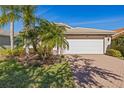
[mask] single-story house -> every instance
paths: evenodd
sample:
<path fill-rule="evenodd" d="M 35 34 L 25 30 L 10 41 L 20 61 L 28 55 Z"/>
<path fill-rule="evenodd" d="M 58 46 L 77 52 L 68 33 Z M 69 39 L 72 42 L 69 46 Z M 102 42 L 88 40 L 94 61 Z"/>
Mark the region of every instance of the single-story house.
<path fill-rule="evenodd" d="M 62 50 L 63 54 L 105 54 L 108 47 L 110 46 L 111 42 L 112 35 L 116 33 L 113 31 L 104 30 L 89 28 L 70 28 L 69 30 L 68 28 L 65 34 L 66 38 L 69 43 L 69 50 Z M 8 46 L 10 45 L 9 32 L 1 31 L 0 34 L 0 46 Z"/>
<path fill-rule="evenodd" d="M 89 28 L 70 28 L 72 29 L 68 29 L 66 33 L 65 33 L 67 40 L 69 43 L 69 50 L 63 50 L 63 53 L 66 54 L 105 54 L 108 47 L 110 46 L 111 42 L 112 35 L 116 33 L 113 31 L 104 30 Z"/>
<path fill-rule="evenodd" d="M 4 31 L 0 29 L 0 48 L 6 48 L 10 47 L 10 35 L 9 31 Z M 18 33 L 15 33 L 15 37 L 17 34 Z"/>

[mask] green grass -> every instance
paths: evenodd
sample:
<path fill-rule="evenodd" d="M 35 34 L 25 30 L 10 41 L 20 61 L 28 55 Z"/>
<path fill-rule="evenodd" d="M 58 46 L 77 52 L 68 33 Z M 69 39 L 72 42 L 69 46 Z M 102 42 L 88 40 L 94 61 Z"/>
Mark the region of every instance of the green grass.
<path fill-rule="evenodd" d="M 56 88 L 61 87 L 59 88 L 64 87 L 70 87 L 68 88 L 74 87 L 74 83 L 73 80 L 72 75 L 69 64 L 67 62 L 59 63 L 55 64 L 51 66 L 46 67 L 48 68 L 42 67 L 31 67 L 25 68 L 22 66 L 17 62 L 13 60 L 8 60 L 10 61 L 1 61 L 0 64 L 0 87 L 3 88 L 3 87 L 12 88 L 16 87 L 17 88 L 27 88 L 31 87 L 32 88 L 34 87 L 41 88 L 39 87 L 44 88 L 54 87 Z"/>

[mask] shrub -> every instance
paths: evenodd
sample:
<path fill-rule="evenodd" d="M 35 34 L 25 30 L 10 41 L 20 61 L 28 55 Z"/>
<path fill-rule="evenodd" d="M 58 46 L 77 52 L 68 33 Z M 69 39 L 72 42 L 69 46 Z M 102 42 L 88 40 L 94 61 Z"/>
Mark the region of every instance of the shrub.
<path fill-rule="evenodd" d="M 123 57 L 124 57 L 124 46 L 120 46 L 120 47 L 115 48 L 120 51 Z"/>
<path fill-rule="evenodd" d="M 5 56 L 9 56 L 14 55 L 15 56 L 19 56 L 23 54 L 24 54 L 24 49 L 22 48 L 19 48 L 15 49 L 11 51 L 11 49 L 1 49 L 0 51 L 0 55 Z"/>
<path fill-rule="evenodd" d="M 117 46 L 113 46 L 110 48 L 120 51 L 123 57 L 124 57 L 124 46 L 119 46 L 115 45 Z"/>
<path fill-rule="evenodd" d="M 46 67 L 44 66 L 36 67 L 32 67 L 26 68 L 21 65 L 15 60 L 7 60 L 5 61 L 1 61 L 0 64 L 0 88 L 51 88 L 71 88 L 75 87 L 75 83 L 74 83 L 72 74 L 70 66 L 68 63 L 68 62 L 57 63 L 53 65 L 50 65 Z"/>
<path fill-rule="evenodd" d="M 24 54 L 24 48 L 16 48 L 18 49 L 14 49 L 12 52 L 13 55 L 15 56 L 19 56 Z"/>
<path fill-rule="evenodd" d="M 110 56 L 118 57 L 122 57 L 122 55 L 120 51 L 118 50 L 112 49 L 108 49 L 106 54 Z"/>
<path fill-rule="evenodd" d="M 12 54 L 10 49 L 0 49 L 0 55 L 5 56 L 11 55 Z"/>
<path fill-rule="evenodd" d="M 119 50 L 123 56 L 124 58 L 124 36 L 120 36 L 112 40 L 111 48 L 114 49 Z"/>

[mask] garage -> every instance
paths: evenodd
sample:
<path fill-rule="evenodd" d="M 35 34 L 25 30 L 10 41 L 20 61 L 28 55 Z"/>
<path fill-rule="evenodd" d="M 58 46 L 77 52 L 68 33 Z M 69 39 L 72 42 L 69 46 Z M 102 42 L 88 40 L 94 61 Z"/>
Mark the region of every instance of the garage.
<path fill-rule="evenodd" d="M 65 50 L 64 53 L 65 54 L 104 54 L 104 39 L 67 39 L 69 43 L 69 50 Z"/>
<path fill-rule="evenodd" d="M 105 54 L 107 50 L 111 44 L 111 37 L 114 33 L 115 35 L 115 32 L 107 30 L 96 29 L 92 28 L 85 28 L 75 27 L 77 28 L 73 28 L 67 29 L 67 31 L 65 33 L 66 38 L 69 44 L 69 49 L 67 50 L 68 49 L 63 49 L 59 52 L 61 53 L 66 54 Z"/>

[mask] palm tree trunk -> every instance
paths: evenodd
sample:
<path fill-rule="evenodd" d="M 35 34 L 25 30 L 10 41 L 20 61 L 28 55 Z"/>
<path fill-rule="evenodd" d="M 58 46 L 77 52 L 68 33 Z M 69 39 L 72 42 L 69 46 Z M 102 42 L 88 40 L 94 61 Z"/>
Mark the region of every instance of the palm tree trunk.
<path fill-rule="evenodd" d="M 59 55 L 59 47 L 57 45 L 57 55 Z"/>
<path fill-rule="evenodd" d="M 38 51 L 36 47 L 35 41 L 32 41 L 33 48 L 35 52 L 39 52 Z"/>
<path fill-rule="evenodd" d="M 60 57 L 63 53 L 63 48 L 61 48 L 60 51 Z"/>
<path fill-rule="evenodd" d="M 11 50 L 15 49 L 14 48 L 14 21 L 11 21 L 10 24 L 10 38 Z"/>
<path fill-rule="evenodd" d="M 28 57 L 29 53 L 29 45 L 27 43 L 27 39 L 25 39 L 25 49 L 26 57 Z"/>

